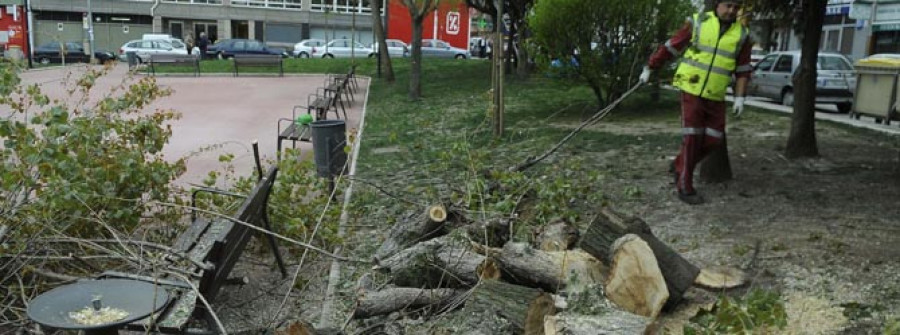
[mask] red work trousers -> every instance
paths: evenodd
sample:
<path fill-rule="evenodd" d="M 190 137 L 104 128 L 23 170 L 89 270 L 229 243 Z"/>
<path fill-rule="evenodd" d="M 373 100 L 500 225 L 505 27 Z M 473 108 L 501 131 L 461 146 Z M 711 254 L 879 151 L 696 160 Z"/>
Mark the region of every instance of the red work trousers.
<path fill-rule="evenodd" d="M 675 171 L 677 175 L 676 186 L 679 192 L 683 194 L 693 194 L 695 191 L 693 187 L 693 176 L 696 165 L 721 143 L 724 137 L 726 104 L 724 101 L 713 101 L 683 92 L 681 96 L 682 114 L 682 131 L 683 139 L 679 155 L 675 158 Z"/>

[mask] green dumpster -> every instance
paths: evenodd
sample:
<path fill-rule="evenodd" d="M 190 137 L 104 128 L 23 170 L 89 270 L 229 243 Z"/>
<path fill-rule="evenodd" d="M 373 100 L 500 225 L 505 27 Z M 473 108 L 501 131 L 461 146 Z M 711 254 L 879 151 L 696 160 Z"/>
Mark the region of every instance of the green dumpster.
<path fill-rule="evenodd" d="M 898 97 L 900 93 L 900 59 L 878 58 L 871 58 L 858 61 L 855 65 L 857 76 L 857 84 L 853 106 L 850 116 L 858 119 L 862 115 L 874 117 L 877 122 L 883 122 L 888 125 L 891 120 L 900 120 Z"/>

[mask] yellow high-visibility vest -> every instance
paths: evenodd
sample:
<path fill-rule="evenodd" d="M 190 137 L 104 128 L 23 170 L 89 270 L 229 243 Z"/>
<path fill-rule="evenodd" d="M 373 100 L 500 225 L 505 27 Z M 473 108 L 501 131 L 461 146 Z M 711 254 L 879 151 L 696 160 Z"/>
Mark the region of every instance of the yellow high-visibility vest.
<path fill-rule="evenodd" d="M 687 48 L 673 80 L 673 84 L 684 92 L 711 100 L 718 101 L 724 101 L 727 88 L 731 81 L 732 75 L 736 68 L 736 59 L 741 47 L 749 35 L 748 29 L 738 22 L 733 23 L 727 31 L 720 36 L 720 22 L 713 11 L 695 14 L 691 18 L 693 33 L 691 40 L 691 46 Z"/>

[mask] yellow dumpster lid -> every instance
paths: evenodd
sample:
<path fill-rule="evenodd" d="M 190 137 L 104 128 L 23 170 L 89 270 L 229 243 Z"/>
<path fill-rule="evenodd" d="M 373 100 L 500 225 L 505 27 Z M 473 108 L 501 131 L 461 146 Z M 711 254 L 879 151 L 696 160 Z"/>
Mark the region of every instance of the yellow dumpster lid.
<path fill-rule="evenodd" d="M 858 61 L 855 65 L 858 66 L 889 67 L 895 67 L 900 68 L 900 54 L 877 54 Z"/>

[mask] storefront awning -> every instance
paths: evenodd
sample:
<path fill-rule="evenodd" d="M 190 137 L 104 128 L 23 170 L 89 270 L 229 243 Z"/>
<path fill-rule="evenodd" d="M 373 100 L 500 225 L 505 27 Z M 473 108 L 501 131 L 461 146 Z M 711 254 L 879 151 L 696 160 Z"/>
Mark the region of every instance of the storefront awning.
<path fill-rule="evenodd" d="M 895 21 L 891 22 L 879 22 L 875 23 L 872 27 L 873 31 L 877 32 L 882 31 L 896 31 L 900 30 L 900 21 Z"/>

